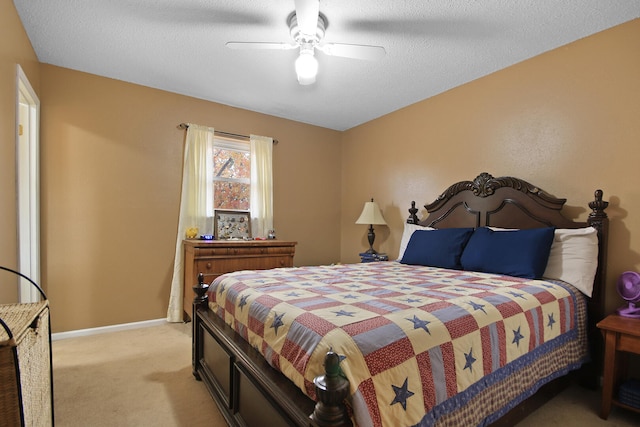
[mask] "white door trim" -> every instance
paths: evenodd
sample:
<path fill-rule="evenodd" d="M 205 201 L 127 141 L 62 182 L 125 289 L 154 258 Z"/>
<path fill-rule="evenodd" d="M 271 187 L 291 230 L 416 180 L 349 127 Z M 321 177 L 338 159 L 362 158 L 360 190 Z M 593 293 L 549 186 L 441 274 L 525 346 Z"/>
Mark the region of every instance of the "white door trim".
<path fill-rule="evenodd" d="M 18 270 L 40 285 L 40 212 L 39 133 L 40 101 L 20 65 L 17 64 L 16 82 L 16 163 L 18 238 Z M 27 280 L 21 279 L 19 289 L 19 299 L 21 303 L 38 301 L 40 294 Z"/>

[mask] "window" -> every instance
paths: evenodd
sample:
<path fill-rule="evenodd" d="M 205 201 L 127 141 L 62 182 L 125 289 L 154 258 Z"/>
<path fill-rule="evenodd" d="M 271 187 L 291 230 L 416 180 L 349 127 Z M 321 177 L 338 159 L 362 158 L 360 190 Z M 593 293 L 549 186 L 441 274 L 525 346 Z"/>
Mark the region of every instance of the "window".
<path fill-rule="evenodd" d="M 235 210 L 250 210 L 251 169 L 250 146 L 248 142 L 234 141 L 217 138 L 214 141 L 214 171 L 213 173 L 214 209 Z"/>

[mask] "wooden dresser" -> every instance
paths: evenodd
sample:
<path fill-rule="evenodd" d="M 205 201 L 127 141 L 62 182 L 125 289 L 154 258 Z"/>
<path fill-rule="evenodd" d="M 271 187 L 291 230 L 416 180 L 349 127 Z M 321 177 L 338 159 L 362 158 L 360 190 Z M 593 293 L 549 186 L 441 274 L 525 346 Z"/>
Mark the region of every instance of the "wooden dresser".
<path fill-rule="evenodd" d="M 183 240 L 184 256 L 184 296 L 183 305 L 185 313 L 190 319 L 194 294 L 192 287 L 197 283 L 198 273 L 203 273 L 205 283 L 210 283 L 217 277 L 225 273 L 241 270 L 258 270 L 282 267 L 292 267 L 296 242 L 277 240 L 264 240 L 244 241 L 216 240 L 210 241 L 194 239 Z"/>

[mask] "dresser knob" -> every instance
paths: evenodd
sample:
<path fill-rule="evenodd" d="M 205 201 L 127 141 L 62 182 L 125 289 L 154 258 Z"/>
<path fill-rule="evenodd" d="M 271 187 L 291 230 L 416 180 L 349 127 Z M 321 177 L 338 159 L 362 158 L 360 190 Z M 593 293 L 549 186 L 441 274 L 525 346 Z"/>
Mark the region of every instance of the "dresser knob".
<path fill-rule="evenodd" d="M 211 269 L 212 267 L 212 263 L 210 262 L 209 261 L 206 265 L 207 269 Z"/>

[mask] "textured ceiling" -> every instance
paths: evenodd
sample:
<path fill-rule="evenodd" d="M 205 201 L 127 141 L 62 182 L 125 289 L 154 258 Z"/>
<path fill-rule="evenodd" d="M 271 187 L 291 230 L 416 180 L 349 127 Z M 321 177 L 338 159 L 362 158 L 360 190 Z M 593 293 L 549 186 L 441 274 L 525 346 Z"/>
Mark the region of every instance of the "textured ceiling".
<path fill-rule="evenodd" d="M 539 54 L 640 16 L 640 0 L 422 0 L 408 1 L 386 0 L 320 0 L 320 10 L 328 19 L 325 42 L 379 45 L 387 49 L 386 57 L 374 62 L 326 56 L 318 52 L 319 71 L 315 85 L 298 85 L 293 65 L 298 50 L 231 50 L 224 46 L 227 41 L 254 41 L 291 42 L 286 19 L 294 9 L 294 0 L 259 1 L 255 0 L 13 0 L 40 62 L 82 71 L 337 130 L 345 130 Z"/>

